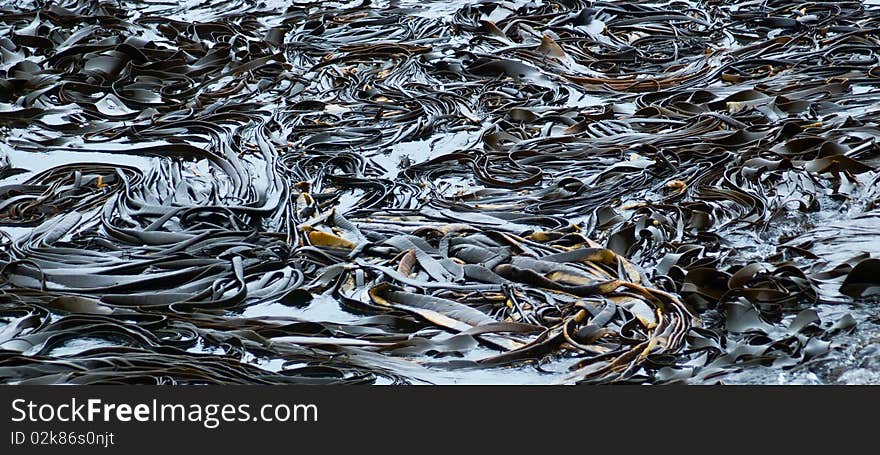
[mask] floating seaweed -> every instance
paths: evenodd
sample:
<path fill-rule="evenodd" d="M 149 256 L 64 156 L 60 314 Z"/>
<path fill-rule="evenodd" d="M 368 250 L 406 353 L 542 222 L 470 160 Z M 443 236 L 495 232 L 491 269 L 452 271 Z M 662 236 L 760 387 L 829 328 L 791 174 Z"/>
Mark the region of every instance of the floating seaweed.
<path fill-rule="evenodd" d="M 256 3 L 232 0 L 183 6 L 158 2 L 77 0 L 7 4 L 0 9 L 0 378 L 7 383 L 313 384 L 498 382 L 600 383 L 708 383 L 748 368 L 805 369 L 822 363 L 872 310 L 880 289 L 877 95 L 880 10 L 860 2 L 614 2 L 569 0 L 481 1 L 431 5 L 402 1 Z"/>

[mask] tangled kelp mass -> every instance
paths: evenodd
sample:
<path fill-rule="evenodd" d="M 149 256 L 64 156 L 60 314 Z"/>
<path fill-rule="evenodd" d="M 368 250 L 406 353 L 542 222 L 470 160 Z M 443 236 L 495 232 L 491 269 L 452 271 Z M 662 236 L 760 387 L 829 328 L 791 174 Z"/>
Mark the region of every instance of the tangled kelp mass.
<path fill-rule="evenodd" d="M 750 371 L 806 372 L 832 382 L 845 362 L 822 368 L 826 359 L 868 352 L 880 291 L 878 97 L 880 81 L 880 9 L 861 2 L 697 2 L 480 1 L 466 2 L 184 2 L 79 0 L 63 2 L 10 2 L 0 9 L 0 264 L 0 378 L 7 383 L 250 383 L 271 384 L 509 382 L 554 383 L 714 383 Z"/>

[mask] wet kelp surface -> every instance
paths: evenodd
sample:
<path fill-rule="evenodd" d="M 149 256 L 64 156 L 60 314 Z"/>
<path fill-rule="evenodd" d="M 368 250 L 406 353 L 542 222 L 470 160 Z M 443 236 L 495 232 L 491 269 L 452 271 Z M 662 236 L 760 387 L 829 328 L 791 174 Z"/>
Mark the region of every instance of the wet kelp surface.
<path fill-rule="evenodd" d="M 562 383 L 877 382 L 877 295 L 880 291 L 877 87 L 880 82 L 880 9 L 860 2 L 583 2 L 577 1 L 369 2 L 106 2 L 81 0 L 61 2 L 7 2 L 0 12 L 0 219 L 3 237 L 0 253 L 0 378 L 7 383 L 313 384 L 362 383 Z"/>

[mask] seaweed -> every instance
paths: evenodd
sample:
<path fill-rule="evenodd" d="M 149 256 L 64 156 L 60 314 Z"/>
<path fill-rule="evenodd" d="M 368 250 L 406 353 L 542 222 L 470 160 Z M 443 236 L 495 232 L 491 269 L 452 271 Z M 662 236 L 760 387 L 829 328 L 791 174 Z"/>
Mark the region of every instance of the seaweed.
<path fill-rule="evenodd" d="M 0 379 L 7 383 L 295 384 L 432 383 L 465 380 L 486 371 L 531 371 L 546 383 L 711 383 L 756 364 L 792 371 L 813 364 L 835 349 L 835 336 L 855 330 L 856 317 L 821 310 L 870 303 L 878 293 L 877 100 L 880 10 L 858 2 L 733 2 L 484 1 L 426 7 L 413 2 L 213 2 L 187 6 L 134 0 L 118 1 L 13 2 L 0 7 Z"/>

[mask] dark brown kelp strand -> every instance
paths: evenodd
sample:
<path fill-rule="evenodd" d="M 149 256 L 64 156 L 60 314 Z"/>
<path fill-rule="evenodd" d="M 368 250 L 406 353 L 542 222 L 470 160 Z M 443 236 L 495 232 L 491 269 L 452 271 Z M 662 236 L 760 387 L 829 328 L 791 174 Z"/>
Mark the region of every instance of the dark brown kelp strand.
<path fill-rule="evenodd" d="M 880 83 L 880 9 L 864 2 L 659 2 L 515 1 L 213 2 L 184 6 L 159 1 L 0 2 L 0 381 L 21 384 L 371 384 L 475 382 L 608 383 L 734 382 L 742 370 L 821 374 L 826 382 L 842 375 L 824 364 L 836 353 L 867 349 L 856 333 L 873 328 L 880 293 L 877 87 Z"/>

